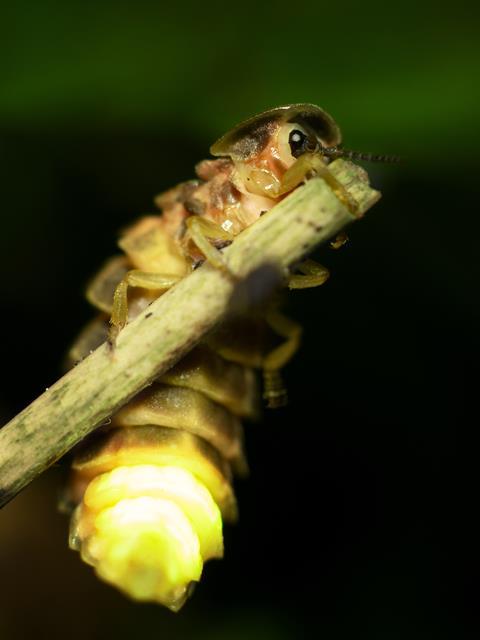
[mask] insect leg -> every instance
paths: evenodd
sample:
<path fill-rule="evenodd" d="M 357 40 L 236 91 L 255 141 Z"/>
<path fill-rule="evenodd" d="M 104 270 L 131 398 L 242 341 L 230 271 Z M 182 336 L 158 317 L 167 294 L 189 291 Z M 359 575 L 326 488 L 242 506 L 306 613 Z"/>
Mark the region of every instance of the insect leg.
<path fill-rule="evenodd" d="M 358 209 L 358 204 L 344 187 L 329 170 L 319 153 L 305 153 L 297 159 L 295 163 L 286 171 L 281 180 L 277 195 L 282 195 L 291 191 L 304 181 L 309 174 L 313 173 L 324 180 L 333 191 L 339 200 L 355 215 Z"/>
<path fill-rule="evenodd" d="M 128 262 L 124 256 L 116 256 L 109 259 L 100 270 L 88 284 L 86 291 L 86 295 L 88 302 L 101 311 L 107 314 L 111 314 L 114 290 L 116 286 L 125 276 L 129 270 Z"/>
<path fill-rule="evenodd" d="M 228 272 L 228 268 L 221 253 L 211 242 L 211 240 L 217 240 L 231 242 L 233 239 L 233 235 L 225 230 L 220 226 L 206 219 L 199 216 L 193 215 L 187 219 L 186 223 L 189 233 L 191 239 L 194 243 L 203 253 L 207 261 L 215 267 Z"/>
<path fill-rule="evenodd" d="M 288 289 L 299 289 L 316 287 L 324 284 L 329 277 L 329 270 L 322 265 L 312 260 L 308 259 L 299 264 L 296 268 L 302 273 L 300 274 L 293 274 L 288 277 Z"/>
<path fill-rule="evenodd" d="M 268 407 L 273 408 L 284 406 L 287 400 L 287 394 L 281 379 L 280 371 L 291 358 L 299 348 L 302 330 L 300 325 L 277 311 L 269 313 L 266 317 L 267 324 L 278 334 L 286 340 L 276 347 L 265 356 L 263 362 L 264 391 L 263 396 L 266 401 Z"/>
<path fill-rule="evenodd" d="M 112 310 L 110 322 L 109 340 L 110 344 L 114 344 L 119 332 L 126 324 L 128 317 L 128 287 L 140 287 L 149 290 L 167 290 L 180 280 L 182 276 L 146 272 L 139 270 L 129 270 L 117 286 L 114 293 Z"/>

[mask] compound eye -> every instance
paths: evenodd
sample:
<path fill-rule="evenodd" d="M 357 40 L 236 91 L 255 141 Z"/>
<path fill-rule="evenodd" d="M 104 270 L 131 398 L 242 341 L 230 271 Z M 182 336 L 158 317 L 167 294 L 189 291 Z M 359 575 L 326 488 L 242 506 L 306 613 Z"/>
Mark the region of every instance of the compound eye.
<path fill-rule="evenodd" d="M 291 154 L 294 158 L 298 158 L 304 153 L 308 151 L 314 151 L 316 147 L 316 142 L 312 139 L 300 129 L 294 129 L 290 132 L 288 141 L 289 143 Z"/>

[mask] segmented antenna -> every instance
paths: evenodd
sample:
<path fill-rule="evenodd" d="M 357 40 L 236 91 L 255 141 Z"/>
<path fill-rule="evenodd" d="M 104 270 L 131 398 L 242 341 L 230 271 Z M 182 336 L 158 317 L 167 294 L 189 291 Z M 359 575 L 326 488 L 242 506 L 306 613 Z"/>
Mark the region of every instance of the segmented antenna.
<path fill-rule="evenodd" d="M 367 152 L 360 152 L 352 150 L 344 149 L 335 145 L 334 147 L 322 147 L 320 150 L 321 154 L 333 158 L 338 158 L 342 157 L 351 160 L 361 160 L 371 162 L 396 163 L 401 161 L 400 156 L 375 154 Z"/>

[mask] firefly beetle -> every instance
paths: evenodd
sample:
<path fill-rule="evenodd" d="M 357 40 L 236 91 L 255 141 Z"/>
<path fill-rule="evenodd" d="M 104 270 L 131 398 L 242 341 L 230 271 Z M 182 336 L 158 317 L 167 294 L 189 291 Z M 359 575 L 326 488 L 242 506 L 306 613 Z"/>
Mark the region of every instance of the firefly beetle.
<path fill-rule="evenodd" d="M 258 393 L 254 369 L 264 369 L 265 401 L 273 407 L 282 403 L 285 394 L 277 374 L 299 347 L 300 327 L 274 309 L 263 316 L 230 321 L 113 416 L 109 424 L 85 443 L 74 459 L 68 494 L 74 509 L 71 520 L 70 543 L 102 578 L 135 599 L 159 602 L 175 611 L 182 606 L 201 574 L 204 561 L 223 554 L 222 521 L 236 521 L 237 509 L 232 486 L 232 473 L 246 473 L 241 419 L 256 416 Z M 328 169 L 330 160 L 339 156 L 377 158 L 342 150 L 340 129 L 330 115 L 312 104 L 294 104 L 272 109 L 241 123 L 211 146 L 212 159 L 200 162 L 196 168 L 197 179 L 180 184 L 154 199 L 162 214 L 143 217 L 123 234 L 118 244 L 124 253 L 110 260 L 88 286 L 87 299 L 101 314 L 83 331 L 69 353 L 72 364 L 108 338 L 112 346 L 125 324 L 205 260 L 229 274 L 221 249 L 312 174 L 323 178 L 343 204 L 355 213 L 357 204 Z M 327 280 L 328 270 L 309 259 L 286 278 L 289 289 L 319 286 Z M 270 332 L 277 333 L 284 342 L 271 347 Z"/>

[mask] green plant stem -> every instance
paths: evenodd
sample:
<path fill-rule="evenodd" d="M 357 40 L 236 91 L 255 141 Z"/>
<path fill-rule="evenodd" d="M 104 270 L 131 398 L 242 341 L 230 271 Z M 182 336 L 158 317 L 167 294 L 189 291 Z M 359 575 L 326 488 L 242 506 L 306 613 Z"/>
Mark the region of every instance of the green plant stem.
<path fill-rule="evenodd" d="M 319 245 L 333 236 L 355 219 L 322 179 L 315 178 L 296 190 L 237 237 L 223 254 L 235 279 L 205 263 L 154 302 L 121 332 L 114 352 L 105 343 L 60 379 L 0 430 L 0 506 L 6 503 L 38 475 L 50 466 L 136 394 L 178 361 L 228 314 L 234 290 L 248 275 L 263 265 L 270 264 L 283 273 Z M 379 199 L 380 194 L 369 187 L 365 172 L 353 163 L 337 160 L 329 166 L 338 179 L 358 202 L 361 215 Z"/>

